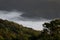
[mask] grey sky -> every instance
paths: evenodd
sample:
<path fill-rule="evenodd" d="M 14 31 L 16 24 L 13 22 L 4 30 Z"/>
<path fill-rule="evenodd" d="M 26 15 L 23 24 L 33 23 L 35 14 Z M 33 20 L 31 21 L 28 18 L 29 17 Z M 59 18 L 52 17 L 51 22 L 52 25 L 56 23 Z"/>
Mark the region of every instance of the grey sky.
<path fill-rule="evenodd" d="M 0 10 L 13 10 L 14 9 L 25 12 L 22 16 L 21 14 L 22 17 L 33 18 L 37 18 L 41 17 L 49 19 L 58 18 L 60 18 L 60 2 L 59 4 L 60 1 L 58 0 L 0 0 Z"/>
<path fill-rule="evenodd" d="M 0 18 L 5 19 L 7 19 L 11 21 L 14 21 L 18 23 L 23 25 L 24 26 L 32 28 L 36 30 L 41 30 L 43 28 L 42 25 L 44 22 L 51 21 L 46 19 L 60 18 L 60 1 L 58 0 L 0 0 Z M 13 11 L 11 10 L 15 10 L 15 11 Z M 18 11 L 16 11 L 16 10 L 20 10 Z"/>

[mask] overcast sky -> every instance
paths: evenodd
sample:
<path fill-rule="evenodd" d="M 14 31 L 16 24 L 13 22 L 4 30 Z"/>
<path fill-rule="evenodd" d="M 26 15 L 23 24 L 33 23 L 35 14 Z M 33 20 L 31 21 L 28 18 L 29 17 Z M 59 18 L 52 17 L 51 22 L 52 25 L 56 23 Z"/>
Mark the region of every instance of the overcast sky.
<path fill-rule="evenodd" d="M 32 27 L 37 30 L 38 28 L 40 30 L 42 28 L 42 24 L 46 21 L 56 18 L 60 18 L 60 0 L 0 0 L 0 18 L 5 19 L 11 20 L 16 22 L 19 23 L 20 23 L 26 26 Z M 42 20 L 42 21 L 41 22 L 41 20 Z M 40 23 L 40 24 L 39 25 L 39 23 Z M 37 26 L 38 26 L 38 27 L 37 28 Z M 41 27 L 40 28 L 40 26 L 41 26 Z"/>
<path fill-rule="evenodd" d="M 0 10 L 15 10 L 13 9 L 25 12 L 22 16 L 24 17 L 31 18 L 37 18 L 41 17 L 49 19 L 58 18 L 60 18 L 60 5 L 59 0 L 0 0 Z"/>

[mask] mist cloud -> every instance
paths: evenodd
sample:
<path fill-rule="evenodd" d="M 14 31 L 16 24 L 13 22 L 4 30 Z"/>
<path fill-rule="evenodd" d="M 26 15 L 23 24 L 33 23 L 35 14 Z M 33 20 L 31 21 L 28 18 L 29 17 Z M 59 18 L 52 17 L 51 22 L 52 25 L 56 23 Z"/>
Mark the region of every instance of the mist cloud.
<path fill-rule="evenodd" d="M 0 0 L 0 11 L 1 9 L 0 14 L 0 18 L 5 19 L 12 21 L 14 21 L 25 26 L 30 27 L 36 30 L 39 30 L 43 28 L 42 25 L 43 23 L 52 19 L 56 18 L 60 18 L 60 1 L 58 0 Z M 14 11 L 15 10 L 13 9 L 15 9 L 19 11 Z M 12 11 L 10 10 L 14 10 Z M 4 10 L 5 10 L 5 11 L 4 12 Z"/>
<path fill-rule="evenodd" d="M 32 28 L 36 30 L 42 30 L 43 29 L 42 25 L 43 23 L 48 21 L 49 20 L 45 19 L 40 18 L 40 20 L 35 19 L 34 17 L 33 19 L 29 18 L 31 19 L 20 16 L 24 13 L 23 12 L 11 11 L 0 11 L 0 18 L 3 19 L 13 21 L 26 27 Z"/>

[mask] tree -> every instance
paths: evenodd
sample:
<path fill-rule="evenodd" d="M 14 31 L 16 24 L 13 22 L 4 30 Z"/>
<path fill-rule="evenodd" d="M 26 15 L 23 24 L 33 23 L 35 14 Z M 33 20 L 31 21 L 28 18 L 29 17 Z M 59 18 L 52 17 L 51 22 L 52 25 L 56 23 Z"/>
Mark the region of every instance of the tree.
<path fill-rule="evenodd" d="M 49 23 L 44 23 L 43 26 L 44 28 L 49 29 L 45 31 L 44 32 L 44 33 L 46 32 L 46 35 L 47 34 L 49 33 L 47 32 L 46 31 L 49 31 L 50 29 L 50 34 L 49 34 L 53 39 L 54 40 L 60 40 L 60 19 L 55 19 L 57 20 L 53 20 Z M 43 28 L 43 30 L 44 30 L 44 29 Z M 51 39 L 51 38 L 50 37 L 50 39 Z"/>

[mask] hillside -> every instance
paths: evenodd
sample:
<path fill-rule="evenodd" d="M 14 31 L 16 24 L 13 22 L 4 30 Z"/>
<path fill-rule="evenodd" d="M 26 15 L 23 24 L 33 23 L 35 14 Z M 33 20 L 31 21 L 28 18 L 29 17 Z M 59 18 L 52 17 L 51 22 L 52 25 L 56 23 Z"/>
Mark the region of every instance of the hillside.
<path fill-rule="evenodd" d="M 48 23 L 44 23 L 43 25 L 44 29 L 42 31 L 38 31 L 31 29 L 33 28 L 28 28 L 13 22 L 6 20 L 4 20 L 0 19 L 0 40 L 60 40 L 60 19 L 52 20 L 52 21 Z"/>
<path fill-rule="evenodd" d="M 6 20 L 4 20 L 0 19 L 0 40 L 35 40 L 38 36 L 38 35 L 41 33 L 30 28 L 23 27 L 23 26 L 13 22 Z"/>

